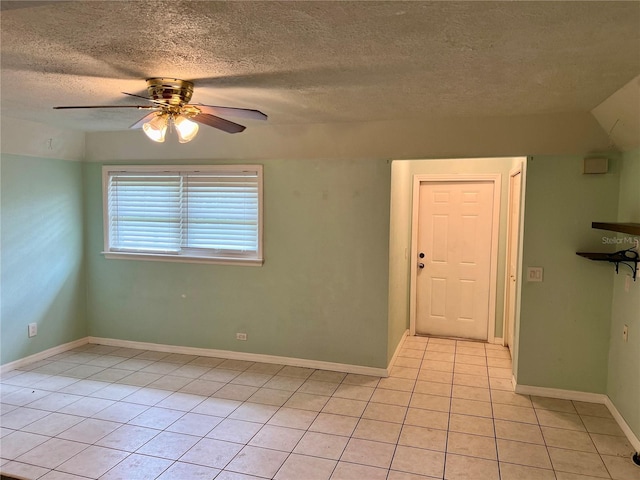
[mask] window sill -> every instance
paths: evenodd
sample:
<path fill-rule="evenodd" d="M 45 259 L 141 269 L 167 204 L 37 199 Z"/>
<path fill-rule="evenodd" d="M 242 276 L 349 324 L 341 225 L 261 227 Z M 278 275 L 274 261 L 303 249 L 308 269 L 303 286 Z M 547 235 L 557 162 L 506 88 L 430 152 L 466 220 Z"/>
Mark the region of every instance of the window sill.
<path fill-rule="evenodd" d="M 161 254 L 134 253 L 124 252 L 102 252 L 106 259 L 126 259 L 131 260 L 154 261 L 182 263 L 218 264 L 223 265 L 250 266 L 254 266 L 258 267 L 263 265 L 264 259 L 233 258 L 235 257 L 203 257 L 179 255 Z"/>

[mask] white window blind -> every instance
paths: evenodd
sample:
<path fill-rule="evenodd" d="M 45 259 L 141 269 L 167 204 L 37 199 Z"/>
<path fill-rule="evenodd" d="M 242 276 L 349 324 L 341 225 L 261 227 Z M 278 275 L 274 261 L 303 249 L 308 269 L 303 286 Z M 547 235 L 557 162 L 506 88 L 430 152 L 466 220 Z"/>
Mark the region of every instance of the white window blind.
<path fill-rule="evenodd" d="M 261 166 L 169 167 L 104 167 L 103 174 L 105 193 L 105 253 L 116 253 L 215 259 L 261 260 L 261 219 L 262 171 Z"/>
<path fill-rule="evenodd" d="M 185 239 L 184 244 L 190 248 L 200 248 L 227 251 L 258 251 L 258 192 L 257 177 L 244 174 L 230 173 L 217 175 L 205 174 L 190 174 L 185 177 L 186 220 Z"/>
<path fill-rule="evenodd" d="M 179 252 L 181 245 L 183 208 L 182 203 L 182 178 L 178 175 L 148 173 L 144 174 L 128 173 L 115 173 L 110 176 L 108 195 L 110 251 Z"/>

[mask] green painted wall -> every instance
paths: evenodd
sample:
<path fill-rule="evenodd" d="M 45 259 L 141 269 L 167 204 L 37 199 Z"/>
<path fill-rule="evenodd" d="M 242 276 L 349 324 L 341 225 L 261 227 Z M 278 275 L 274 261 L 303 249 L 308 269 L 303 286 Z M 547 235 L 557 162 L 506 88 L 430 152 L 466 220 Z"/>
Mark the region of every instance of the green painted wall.
<path fill-rule="evenodd" d="M 611 327 L 610 336 L 607 393 L 618 410 L 639 439 L 640 436 L 640 274 L 635 282 L 629 277 L 631 272 L 627 267 L 621 266 L 619 275 L 613 274 L 613 298 L 611 312 Z M 640 223 L 640 150 L 624 153 L 621 163 L 619 201 L 617 221 L 630 222 Z M 633 247 L 630 235 L 604 231 L 599 231 L 601 236 L 607 239 L 617 238 L 621 243 L 608 246 L 612 251 Z M 624 324 L 629 327 L 628 343 L 623 342 L 622 333 Z M 627 282 L 630 290 L 624 290 Z"/>
<path fill-rule="evenodd" d="M 7 363 L 27 356 L 86 336 L 83 258 L 82 193 L 82 164 L 78 162 L 2 154 L 0 158 L 2 215 L 1 220 L 1 364 Z M 27 325 L 33 322 L 38 323 L 38 335 L 30 339 L 27 335 Z"/>
<path fill-rule="evenodd" d="M 156 262 L 105 259 L 101 253 L 103 246 L 101 163 L 85 164 L 89 335 L 93 336 L 176 345 L 250 352 L 383 368 L 387 366 L 388 295 L 390 166 L 387 160 L 270 160 L 264 162 L 265 265 L 261 267 Z M 247 332 L 248 342 L 235 341 L 235 332 Z"/>
<path fill-rule="evenodd" d="M 517 379 L 519 384 L 598 393 L 606 392 L 612 291 L 610 265 L 585 259 L 576 255 L 577 251 L 602 251 L 602 232 L 591 228 L 591 221 L 617 218 L 618 188 L 619 177 L 615 160 L 611 162 L 610 173 L 598 175 L 582 175 L 582 157 L 536 156 L 528 161 L 526 183 L 526 199 L 523 247 L 523 268 L 526 273 L 526 266 L 540 266 L 544 268 L 544 281 L 540 283 L 522 282 Z"/>

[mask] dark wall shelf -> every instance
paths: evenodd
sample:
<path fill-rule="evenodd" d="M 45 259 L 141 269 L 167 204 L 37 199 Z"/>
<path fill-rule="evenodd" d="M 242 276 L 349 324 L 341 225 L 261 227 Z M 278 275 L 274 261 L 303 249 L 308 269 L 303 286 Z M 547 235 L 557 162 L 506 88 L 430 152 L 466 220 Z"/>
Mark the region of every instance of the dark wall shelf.
<path fill-rule="evenodd" d="M 618 223 L 596 222 L 591 223 L 593 228 L 612 231 L 634 235 L 640 236 L 640 223 Z"/>
<path fill-rule="evenodd" d="M 618 273 L 620 264 L 625 265 L 631 269 L 634 281 L 636 280 L 639 260 L 639 256 L 636 242 L 636 247 L 612 253 L 594 252 L 577 252 L 577 255 L 596 261 L 606 261 L 615 264 L 616 273 Z M 640 223 L 623 223 L 601 222 L 592 222 L 592 228 L 617 232 L 640 236 Z"/>
<path fill-rule="evenodd" d="M 622 250 L 614 253 L 590 252 L 577 252 L 576 255 L 596 261 L 606 261 L 615 264 L 616 269 L 616 273 L 618 273 L 620 264 L 625 265 L 631 269 L 634 282 L 636 280 L 639 260 L 638 252 L 632 249 Z"/>

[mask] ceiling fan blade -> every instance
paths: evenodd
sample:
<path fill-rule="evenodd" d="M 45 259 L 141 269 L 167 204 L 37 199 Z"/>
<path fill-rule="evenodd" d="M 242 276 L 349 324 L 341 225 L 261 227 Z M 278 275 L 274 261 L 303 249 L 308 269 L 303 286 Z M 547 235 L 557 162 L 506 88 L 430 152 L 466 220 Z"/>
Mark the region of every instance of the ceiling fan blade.
<path fill-rule="evenodd" d="M 192 104 L 204 113 L 215 115 L 226 115 L 259 120 L 267 120 L 268 116 L 259 110 L 242 108 L 217 106 L 198 104 Z"/>
<path fill-rule="evenodd" d="M 150 102 L 160 105 L 167 105 L 167 103 L 139 95 L 125 92 L 120 92 L 123 94 L 134 97 L 143 99 Z"/>
<path fill-rule="evenodd" d="M 238 124 L 213 115 L 205 113 L 201 113 L 194 116 L 190 117 L 190 119 L 203 124 L 222 130 L 228 133 L 238 133 L 243 131 L 246 127 Z"/>
<path fill-rule="evenodd" d="M 138 129 L 142 128 L 143 125 L 149 121 L 155 116 L 156 116 L 156 112 L 151 112 L 143 117 L 135 123 L 128 128 L 133 129 Z"/>
<path fill-rule="evenodd" d="M 126 108 L 147 109 L 153 109 L 157 107 L 150 106 L 144 105 L 146 106 L 134 105 L 104 105 L 102 106 L 56 106 L 52 109 L 82 109 L 105 108 Z"/>

